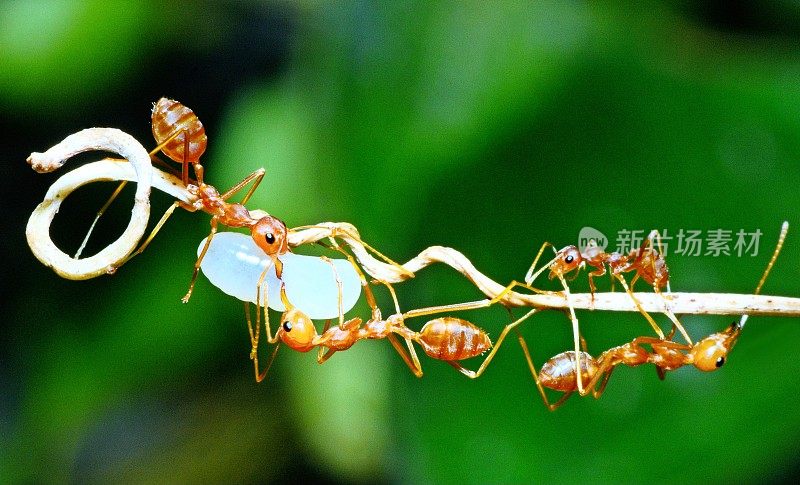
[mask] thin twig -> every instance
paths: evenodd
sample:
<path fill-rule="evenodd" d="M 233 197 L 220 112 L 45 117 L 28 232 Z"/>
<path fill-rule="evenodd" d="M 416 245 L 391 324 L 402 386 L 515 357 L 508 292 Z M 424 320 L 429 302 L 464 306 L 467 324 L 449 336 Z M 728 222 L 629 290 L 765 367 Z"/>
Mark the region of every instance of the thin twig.
<path fill-rule="evenodd" d="M 91 128 L 72 135 L 43 154 L 34 153 L 28 160 L 36 171 L 45 172 L 57 169 L 74 154 L 89 150 L 103 150 L 117 153 L 129 161 L 103 160 L 82 166 L 63 175 L 50 187 L 44 200 L 32 213 L 26 231 L 29 245 L 38 259 L 61 276 L 71 279 L 86 279 L 113 272 L 135 248 L 145 231 L 149 215 L 149 194 L 151 185 L 186 203 L 195 201 L 177 177 L 153 168 L 146 150 L 134 139 L 120 130 L 105 128 Z M 50 238 L 49 228 L 62 200 L 78 188 L 93 181 L 138 181 L 131 221 L 122 236 L 94 256 L 83 259 L 72 258 L 58 249 Z M 487 303 L 505 291 L 506 286 L 496 282 L 475 268 L 466 256 L 454 249 L 440 246 L 429 247 L 404 264 L 396 264 L 362 242 L 358 229 L 348 223 L 327 222 L 290 230 L 288 237 L 290 246 L 295 247 L 333 237 L 340 239 L 349 247 L 366 274 L 380 282 L 395 283 L 414 277 L 418 271 L 434 263 L 447 264 L 472 282 L 488 298 L 479 303 Z M 667 298 L 670 309 L 677 314 L 800 316 L 800 298 L 742 294 L 704 293 L 668 293 Z M 639 312 L 629 295 L 622 293 L 573 294 L 569 297 L 575 309 L 632 312 Z M 568 303 L 562 294 L 528 294 L 510 291 L 499 301 L 505 306 L 565 309 Z M 665 300 L 655 293 L 635 293 L 645 311 L 658 313 L 664 310 Z M 254 215 L 267 214 L 263 211 L 253 210 Z"/>

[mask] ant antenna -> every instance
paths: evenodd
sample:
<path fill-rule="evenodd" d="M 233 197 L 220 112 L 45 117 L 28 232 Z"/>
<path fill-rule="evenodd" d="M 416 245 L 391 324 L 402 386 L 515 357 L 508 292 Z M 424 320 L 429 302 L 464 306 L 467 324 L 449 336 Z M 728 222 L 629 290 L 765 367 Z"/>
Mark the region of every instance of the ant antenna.
<path fill-rule="evenodd" d="M 773 254 L 755 290 L 754 294 L 756 295 L 760 294 L 761 289 L 775 262 L 782 248 L 787 234 L 789 225 L 788 221 L 784 221 L 782 225 L 780 235 Z M 743 328 L 749 316 L 748 314 L 743 314 L 738 324 L 739 329 Z"/>

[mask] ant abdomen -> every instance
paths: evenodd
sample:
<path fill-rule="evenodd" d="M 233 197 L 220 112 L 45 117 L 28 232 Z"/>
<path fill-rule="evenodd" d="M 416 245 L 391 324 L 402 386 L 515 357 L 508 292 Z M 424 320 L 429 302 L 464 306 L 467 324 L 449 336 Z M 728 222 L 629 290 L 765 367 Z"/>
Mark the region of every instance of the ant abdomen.
<path fill-rule="evenodd" d="M 171 138 L 161 150 L 170 158 L 179 163 L 197 163 L 207 147 L 207 139 L 203 125 L 191 109 L 177 101 L 166 98 L 161 98 L 154 105 L 151 117 L 152 130 L 155 140 L 159 145 Z M 187 141 L 188 139 L 188 151 L 184 153 Z"/>
<path fill-rule="evenodd" d="M 490 339 L 484 331 L 475 325 L 465 320 L 453 317 L 443 317 L 432 320 L 425 324 L 419 334 L 418 341 L 428 356 L 447 361 L 455 361 L 477 356 L 491 348 L 492 344 Z"/>
<path fill-rule="evenodd" d="M 539 381 L 542 386 L 559 391 L 567 392 L 577 390 L 577 382 L 575 368 L 575 351 L 567 351 L 558 354 L 543 364 L 539 373 Z M 581 352 L 580 359 L 580 363 L 582 379 L 582 384 L 585 388 L 599 369 L 594 358 L 589 354 L 585 352 Z"/>

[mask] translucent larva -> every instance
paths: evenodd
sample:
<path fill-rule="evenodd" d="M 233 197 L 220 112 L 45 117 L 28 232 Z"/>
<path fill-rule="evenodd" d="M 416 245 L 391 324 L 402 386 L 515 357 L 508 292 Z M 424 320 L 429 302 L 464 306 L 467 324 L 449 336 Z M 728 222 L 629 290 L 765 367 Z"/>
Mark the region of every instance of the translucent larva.
<path fill-rule="evenodd" d="M 232 232 L 220 232 L 215 235 L 201 264 L 201 269 L 211 283 L 227 294 L 244 301 L 256 302 L 257 284 L 262 272 L 273 263 L 248 235 Z M 286 295 L 291 304 L 313 319 L 337 318 L 339 314 L 339 300 L 338 287 L 332 266 L 319 257 L 294 254 L 290 252 L 278 257 L 283 264 L 283 282 L 286 288 Z M 361 292 L 361 280 L 353 267 L 346 259 L 331 259 L 342 285 L 342 312 L 346 313 L 357 303 Z M 280 298 L 280 282 L 276 276 L 274 267 L 270 267 L 265 278 L 266 292 L 262 289 L 261 302 L 267 301 L 270 308 L 282 312 L 286 309 Z M 198 255 L 205 243 L 204 238 L 198 249 Z"/>

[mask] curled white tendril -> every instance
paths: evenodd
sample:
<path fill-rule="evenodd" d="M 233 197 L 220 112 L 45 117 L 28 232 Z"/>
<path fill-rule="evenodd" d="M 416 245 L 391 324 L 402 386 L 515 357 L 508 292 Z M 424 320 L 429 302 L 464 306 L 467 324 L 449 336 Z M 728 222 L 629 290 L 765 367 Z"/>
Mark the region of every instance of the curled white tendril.
<path fill-rule="evenodd" d="M 135 249 L 147 228 L 150 208 L 149 199 L 151 185 L 190 205 L 195 199 L 177 177 L 153 168 L 147 150 L 130 135 L 113 128 L 90 128 L 71 135 L 44 153 L 32 153 L 28 161 L 36 172 L 50 172 L 60 167 L 72 156 L 85 151 L 100 150 L 119 154 L 124 160 L 105 159 L 78 167 L 60 177 L 49 189 L 44 199 L 31 214 L 26 230 L 28 243 L 37 259 L 64 278 L 82 280 L 113 272 Z M 455 249 L 439 246 L 429 247 L 404 264 L 390 264 L 374 257 L 361 239 L 356 228 L 350 224 L 327 222 L 290 230 L 288 236 L 289 245 L 295 247 L 329 238 L 339 238 L 349 247 L 366 274 L 381 282 L 396 283 L 413 277 L 420 270 L 434 263 L 446 264 L 462 274 L 491 300 L 503 292 L 502 303 L 507 306 L 565 309 L 569 306 L 563 294 L 528 294 L 511 291 L 477 270 L 467 257 Z M 72 258 L 57 248 L 49 234 L 50 226 L 64 199 L 78 188 L 93 181 L 137 181 L 134 205 L 128 226 L 118 239 L 93 256 L 81 259 Z M 670 309 L 676 314 L 763 315 L 800 316 L 800 299 L 762 295 L 706 293 L 670 293 L 669 298 Z M 639 311 L 627 293 L 613 293 L 571 294 L 570 300 L 574 309 L 585 309 L 634 312 Z M 664 305 L 663 298 L 658 294 L 643 292 L 635 295 L 647 312 L 660 312 Z M 263 211 L 254 210 L 250 213 L 257 218 L 267 214 Z"/>
<path fill-rule="evenodd" d="M 89 128 L 72 135 L 43 153 L 32 153 L 27 160 L 38 173 L 49 172 L 60 168 L 70 158 L 80 153 L 93 150 L 100 150 L 118 154 L 126 160 L 113 160 L 107 159 L 84 165 L 61 176 L 49 189 L 44 199 L 31 214 L 26 230 L 28 243 L 37 259 L 64 278 L 76 280 L 88 279 L 111 272 L 133 251 L 146 230 L 150 211 L 149 195 L 152 185 L 184 201 L 193 199 L 183 187 L 179 179 L 153 169 L 148 152 L 137 140 L 122 131 L 111 128 Z M 53 242 L 49 233 L 50 226 L 64 199 L 77 188 L 95 181 L 123 181 L 136 181 L 137 185 L 130 221 L 122 235 L 94 256 L 81 259 L 74 258 L 61 251 Z"/>

